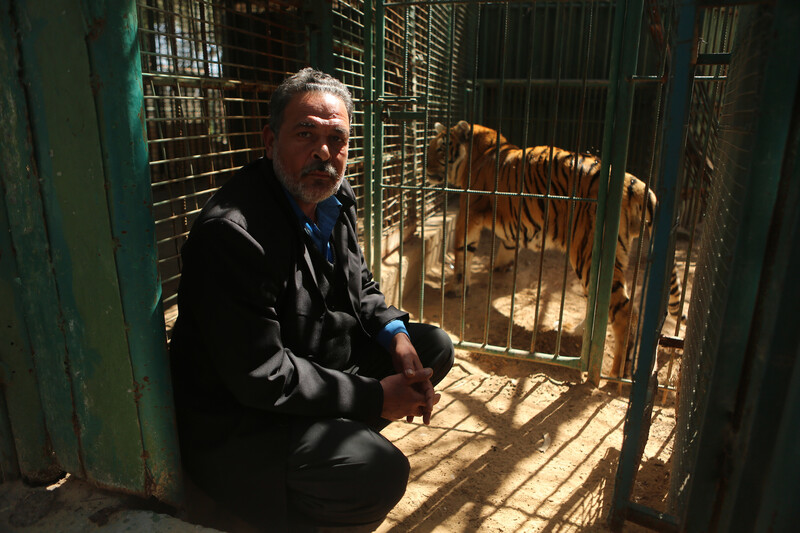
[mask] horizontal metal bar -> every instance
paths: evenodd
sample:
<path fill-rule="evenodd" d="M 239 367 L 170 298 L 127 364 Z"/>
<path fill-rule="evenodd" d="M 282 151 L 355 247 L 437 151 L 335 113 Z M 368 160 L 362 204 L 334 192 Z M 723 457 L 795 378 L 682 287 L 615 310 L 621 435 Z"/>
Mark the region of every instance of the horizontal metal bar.
<path fill-rule="evenodd" d="M 457 5 L 461 4 L 465 5 L 476 4 L 483 5 L 532 4 L 540 3 L 549 4 L 553 4 L 555 0 L 455 0 L 403 0 L 394 2 L 386 2 L 382 5 L 386 7 L 417 6 L 428 7 L 434 6 Z M 559 0 L 558 5 L 566 7 L 585 7 L 587 1 L 570 0 Z M 588 3 L 602 3 L 611 4 L 613 0 L 588 0 Z"/>
<path fill-rule="evenodd" d="M 191 193 L 191 194 L 175 196 L 165 200 L 152 203 L 154 207 L 160 207 L 165 205 L 169 205 L 176 201 L 181 201 L 200 197 L 206 195 L 210 196 L 212 194 L 219 188 L 217 187 L 210 188 L 204 189 L 203 190 Z"/>
<path fill-rule="evenodd" d="M 248 148 L 215 152 L 187 156 L 167 159 L 155 160 L 150 161 L 150 166 L 160 165 L 168 163 L 187 161 L 201 160 L 207 158 L 221 156 L 225 156 L 242 153 L 246 153 L 263 150 L 262 146 L 257 148 Z"/>
<path fill-rule="evenodd" d="M 698 0 L 697 5 L 703 8 L 726 7 L 732 7 L 746 5 L 752 5 L 756 4 L 763 3 L 763 0 Z"/>
<path fill-rule="evenodd" d="M 186 231 L 169 235 L 168 237 L 157 240 L 157 245 L 166 244 L 178 240 L 182 237 L 188 236 L 189 230 L 187 229 Z M 184 214 L 178 214 L 168 217 L 158 219 L 154 221 L 157 226 L 162 223 L 175 222 L 175 220 L 187 218 L 191 215 L 188 213 Z M 199 213 L 201 209 L 197 209 L 191 213 Z"/>
<path fill-rule="evenodd" d="M 518 79 L 520 78 L 502 80 L 494 78 L 482 78 L 476 80 L 476 85 L 487 87 L 496 87 L 501 85 L 514 87 L 541 86 L 553 86 L 558 85 L 564 87 L 607 87 L 610 81 L 606 79 L 559 79 L 555 78 L 541 79 Z"/>
<path fill-rule="evenodd" d="M 576 369 L 580 369 L 581 361 L 581 357 L 559 356 L 537 352 L 531 352 L 519 349 L 465 341 L 460 341 L 454 344 L 457 349 L 461 349 L 494 355 L 518 359 L 530 360 L 542 363 Z"/>
<path fill-rule="evenodd" d="M 662 76 L 653 76 L 635 75 L 630 78 L 632 82 L 639 83 L 665 83 L 666 79 Z"/>
<path fill-rule="evenodd" d="M 679 337 L 661 334 L 658 342 L 660 346 L 669 348 L 673 348 L 684 349 L 684 339 Z"/>
<path fill-rule="evenodd" d="M 393 103 L 399 103 L 418 104 L 423 105 L 427 102 L 425 97 L 408 96 L 398 96 L 386 95 L 379 98 L 378 99 L 379 102 Z"/>
<path fill-rule="evenodd" d="M 606 381 L 620 384 L 631 385 L 633 381 L 629 378 L 612 377 L 607 375 L 601 375 L 599 379 Z M 658 390 L 663 391 L 677 391 L 677 387 L 667 385 L 663 385 L 659 384 L 657 387 Z"/>
<path fill-rule="evenodd" d="M 626 519 L 654 530 L 664 533 L 677 533 L 679 529 L 678 519 L 675 516 L 660 512 L 640 504 L 634 502 L 628 501 L 626 505 Z"/>
<path fill-rule="evenodd" d="M 149 72 L 142 75 L 144 79 L 156 85 L 168 85 L 180 83 L 183 87 L 202 88 L 217 88 L 234 89 L 255 90 L 267 92 L 271 92 L 278 86 L 275 84 L 271 84 L 247 82 L 243 82 L 239 80 L 224 78 L 211 78 L 181 74 L 163 73 L 155 73 Z"/>
<path fill-rule="evenodd" d="M 398 111 L 387 109 L 382 114 L 384 118 L 394 120 L 398 120 L 402 121 L 405 120 L 409 121 L 418 120 L 424 120 L 426 116 L 426 111 Z"/>
<path fill-rule="evenodd" d="M 162 285 L 166 284 L 172 281 L 176 281 L 180 279 L 180 274 L 177 274 L 163 280 L 162 281 Z"/>
<path fill-rule="evenodd" d="M 383 187 L 389 189 L 404 189 L 418 191 L 451 192 L 455 193 L 478 194 L 524 198 L 530 198 L 585 202 L 596 203 L 598 199 L 594 198 L 573 197 L 532 193 L 525 193 L 501 191 L 492 191 L 456 188 L 433 186 L 420 186 L 392 184 L 384 182 Z"/>
<path fill-rule="evenodd" d="M 730 64 L 731 58 L 731 53 L 702 53 L 697 55 L 696 65 L 725 65 Z"/>

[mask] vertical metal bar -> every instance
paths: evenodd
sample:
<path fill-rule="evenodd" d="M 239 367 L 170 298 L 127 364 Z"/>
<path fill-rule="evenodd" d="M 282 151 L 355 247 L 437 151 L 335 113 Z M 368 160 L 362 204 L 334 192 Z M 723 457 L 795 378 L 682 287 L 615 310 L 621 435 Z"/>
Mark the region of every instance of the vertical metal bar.
<path fill-rule="evenodd" d="M 477 80 L 479 68 L 478 60 L 481 40 L 480 37 L 480 26 L 481 9 L 483 6 L 478 5 L 475 26 L 475 38 L 473 70 L 472 87 L 478 87 Z M 465 319 L 466 315 L 466 275 L 464 275 L 460 303 L 460 321 L 459 338 L 463 340 L 466 329 Z M 472 173 L 473 143 L 470 143 L 467 155 L 468 166 L 467 171 L 467 182 L 462 187 L 467 190 L 471 189 L 472 181 Z M 463 247 L 465 252 L 462 256 L 462 272 L 466 273 L 466 260 L 467 234 L 465 230 L 464 240 L 460 243 Z M 465 220 L 465 228 L 469 221 L 470 202 L 466 200 L 463 216 Z M 476 115 L 476 109 L 479 102 L 477 93 L 473 104 L 473 111 L 470 124 L 474 123 Z M 468 193 L 460 193 L 465 196 Z M 462 216 L 460 210 L 458 216 Z M 482 105 L 483 98 L 480 99 Z"/>
<path fill-rule="evenodd" d="M 432 12 L 433 8 L 429 6 L 427 16 L 427 25 L 425 35 L 427 39 L 425 80 L 424 84 L 426 93 L 425 102 L 425 114 L 424 123 L 426 127 L 429 123 L 430 105 L 432 104 L 431 85 L 432 45 Z M 427 203 L 424 195 L 422 195 L 420 207 L 420 247 L 421 251 L 420 256 L 423 265 L 424 265 L 425 249 L 425 235 Z M 422 321 L 424 317 L 425 280 L 426 274 L 424 266 L 420 268 L 419 291 L 419 299 L 418 312 L 419 320 Z M 423 150 L 422 159 L 423 169 L 427 168 L 427 150 Z M 442 275 L 442 292 L 444 292 L 444 280 Z M 445 187 L 447 182 L 445 177 Z"/>
<path fill-rule="evenodd" d="M 523 158 L 521 168 L 521 175 L 517 193 L 530 192 L 525 190 L 525 176 L 527 172 L 528 159 L 526 155 L 529 143 L 528 138 L 529 136 L 532 94 L 534 61 L 535 54 L 529 54 L 530 59 L 527 69 L 527 78 L 526 89 L 524 93 L 524 109 L 523 132 L 522 138 L 523 142 Z M 507 346 L 511 347 L 512 339 L 519 267 L 519 256 L 522 231 L 522 210 L 521 206 L 517 210 L 517 219 L 516 223 L 517 233 L 512 287 L 507 338 Z M 534 8 L 530 8 L 530 19 L 529 44 L 527 48 L 532 51 L 534 44 L 536 13 Z M 524 16 L 521 18 L 519 35 L 523 35 Z M 521 198 L 520 202 L 527 201 Z"/>
<path fill-rule="evenodd" d="M 489 261 L 487 294 L 486 299 L 483 343 L 487 345 L 490 324 L 495 258 L 497 246 L 497 236 L 496 232 L 500 167 L 500 153 L 499 148 L 496 153 L 494 175 L 494 187 L 492 195 L 492 210 L 491 243 Z M 504 7 L 504 14 L 500 33 L 502 37 L 499 54 L 500 60 L 500 70 L 501 76 L 498 91 L 497 103 L 498 109 L 497 113 L 498 119 L 496 147 L 500 146 L 501 125 L 502 125 L 505 92 L 506 60 L 505 61 L 509 29 L 509 6 L 507 3 Z"/>
<path fill-rule="evenodd" d="M 406 172 L 407 168 L 406 161 L 406 149 L 408 125 L 406 121 L 401 122 L 400 146 L 401 154 L 400 153 L 401 168 L 399 198 L 400 206 L 398 255 L 397 308 L 403 308 L 403 300 L 404 282 L 403 265 L 406 260 L 404 254 L 406 216 L 408 212 L 405 207 L 405 198 Z M 415 6 L 409 6 L 403 10 L 403 65 L 402 96 L 409 97 L 409 78 L 411 74 L 408 69 L 409 63 L 409 49 L 413 43 L 409 30 L 410 22 L 414 17 Z M 412 176 L 414 164 L 412 160 Z"/>
<path fill-rule="evenodd" d="M 373 41 L 375 32 L 373 18 L 373 0 L 364 0 L 364 103 L 364 133 L 364 198 L 363 202 L 364 222 L 364 252 L 366 264 L 374 268 L 374 258 L 380 255 L 380 251 L 373 248 L 373 234 L 375 222 L 375 215 L 373 211 L 374 179 L 374 125 L 377 106 L 375 101 L 374 78 L 374 52 Z"/>
<path fill-rule="evenodd" d="M 671 235 L 675 213 L 676 199 L 682 169 L 683 151 L 692 85 L 691 55 L 694 47 L 695 9 L 695 0 L 681 0 L 679 8 L 677 29 L 670 75 L 670 85 L 664 124 L 664 142 L 662 151 L 659 194 L 659 207 L 654 225 L 653 248 L 645 308 L 643 309 L 642 334 L 638 362 L 635 370 L 629 407 L 626 415 L 625 432 L 615 483 L 610 522 L 613 529 L 621 528 L 625 518 L 634 481 L 649 426 L 645 418 L 649 414 L 648 403 L 653 401 L 647 396 L 656 392 L 648 390 L 657 348 L 661 321 L 666 303 L 666 289 L 664 281 L 674 250 L 674 241 Z M 658 286 L 665 287 L 660 291 L 654 289 Z"/>
<path fill-rule="evenodd" d="M 543 266 L 546 244 L 546 237 L 549 215 L 549 198 L 544 198 L 543 228 L 541 229 L 542 237 L 542 244 L 539 256 L 539 260 L 537 282 L 536 307 L 534 311 L 534 321 L 533 330 L 531 334 L 530 351 L 534 351 L 539 330 L 541 317 L 540 306 L 542 292 Z M 543 31 L 546 35 L 546 28 L 550 27 L 549 17 L 550 17 L 550 7 L 549 5 L 544 8 L 544 20 L 542 24 Z M 545 58 L 546 46 L 541 46 L 542 51 L 540 61 L 540 65 L 548 64 Z M 551 175 L 551 165 L 548 163 L 548 182 L 546 194 L 549 194 Z M 544 91 L 539 91 L 540 102 L 544 97 Z M 542 129 L 547 129 L 545 124 Z M 549 108 L 553 108 L 550 104 Z"/>
<path fill-rule="evenodd" d="M 372 240 L 373 239 L 372 271 L 374 278 L 381 280 L 382 250 L 383 201 L 383 161 L 384 129 L 382 117 L 383 107 L 382 102 L 385 92 L 384 82 L 385 74 L 385 15 L 384 0 L 377 0 L 375 16 L 375 57 L 376 65 L 374 65 L 376 87 L 373 91 L 373 110 L 374 114 L 373 133 L 375 137 L 372 158 L 377 165 L 373 176 L 372 196 L 373 228 Z"/>
<path fill-rule="evenodd" d="M 45 415 L 42 399 L 69 398 L 69 391 L 61 390 L 68 382 L 61 376 L 55 376 L 57 388 L 41 394 L 40 385 L 51 385 L 47 380 L 37 380 L 32 352 L 33 344 L 43 348 L 42 337 L 51 331 L 38 321 L 28 324 L 26 316 L 34 316 L 26 306 L 26 292 L 28 303 L 49 304 L 54 295 L 41 213 L 32 147 L 29 141 L 29 120 L 24 90 L 20 78 L 19 50 L 11 17 L 0 17 L 0 113 L 0 127 L 5 134 L 0 146 L 0 251 L 0 317 L 0 383 L 3 389 L 0 408 L 4 423 L 0 428 L 1 469 L 0 482 L 16 478 L 21 473 L 29 479 L 42 479 L 60 468 L 52 449 L 65 450 L 62 441 L 51 442 L 46 424 L 53 414 Z M 12 13 L 8 0 L 0 0 L 0 13 Z M 53 338 L 52 345 L 58 347 L 58 338 Z M 49 312 L 56 305 L 47 305 Z M 75 450 L 77 457 L 77 446 L 71 442 Z"/>
<path fill-rule="evenodd" d="M 614 270 L 623 181 L 626 167 L 634 88 L 631 79 L 636 72 L 643 5 L 643 0 L 629 0 L 617 5 L 612 50 L 610 83 L 606 110 L 606 120 L 603 138 L 602 159 L 596 221 L 595 241 L 593 245 L 588 308 L 583 350 L 588 350 L 589 380 L 598 385 L 602 366 L 612 279 Z"/>
<path fill-rule="evenodd" d="M 84 6 L 91 24 L 102 22 L 104 28 L 87 41 L 93 77 L 98 87 L 94 90 L 108 195 L 112 237 L 117 245 L 115 251 L 117 272 L 127 335 L 142 441 L 146 452 L 142 456 L 146 470 L 147 493 L 175 503 L 182 499 L 177 437 L 172 406 L 172 390 L 165 346 L 165 328 L 157 266 L 154 223 L 150 207 L 152 203 L 146 137 L 142 120 L 144 109 L 136 4 L 134 0 L 85 0 Z"/>
<path fill-rule="evenodd" d="M 31 115 L 32 132 L 42 193 L 47 240 L 51 254 L 59 307 L 64 321 L 46 334 L 58 338 L 63 335 L 64 345 L 49 353 L 35 348 L 37 372 L 53 372 L 53 378 L 71 385 L 72 396 L 56 408 L 59 416 L 69 415 L 59 428 L 79 437 L 80 457 L 62 459 L 98 484 L 142 490 L 145 482 L 144 452 L 133 390 L 136 386 L 131 364 L 116 255 L 119 244 L 113 233 L 108 201 L 110 192 L 105 178 L 104 159 L 92 66 L 88 57 L 87 41 L 98 39 L 104 30 L 103 21 L 87 16 L 75 0 L 61 0 L 44 5 L 39 2 L 18 2 L 21 36 L 20 40 Z"/>

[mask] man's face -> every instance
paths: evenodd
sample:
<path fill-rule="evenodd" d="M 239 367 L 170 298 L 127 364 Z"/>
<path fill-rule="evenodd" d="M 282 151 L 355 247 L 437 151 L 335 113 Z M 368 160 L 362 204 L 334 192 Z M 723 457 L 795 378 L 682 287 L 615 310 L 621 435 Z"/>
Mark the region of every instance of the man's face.
<path fill-rule="evenodd" d="M 278 178 L 300 204 L 315 204 L 335 194 L 343 181 L 348 156 L 349 120 L 345 104 L 336 96 L 320 92 L 308 92 L 295 95 L 284 110 L 283 122 L 277 135 L 267 126 L 263 132 L 267 156 L 271 158 Z"/>

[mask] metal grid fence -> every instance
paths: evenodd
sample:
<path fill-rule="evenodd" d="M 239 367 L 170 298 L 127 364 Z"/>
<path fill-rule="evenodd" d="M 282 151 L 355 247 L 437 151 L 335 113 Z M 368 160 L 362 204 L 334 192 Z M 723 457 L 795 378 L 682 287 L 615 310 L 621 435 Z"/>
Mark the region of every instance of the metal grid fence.
<path fill-rule="evenodd" d="M 682 453 L 676 454 L 671 481 L 671 505 L 675 511 L 686 506 L 688 480 L 697 452 L 698 437 L 697 433 L 708 398 L 709 384 L 715 365 L 713 357 L 717 355 L 726 296 L 731 289 L 729 275 L 732 267 L 731 262 L 745 202 L 741 195 L 748 185 L 742 181 L 747 175 L 755 131 L 747 125 L 756 123 L 755 116 L 758 112 L 758 91 L 766 43 L 763 39 L 766 20 L 762 19 L 750 23 L 741 33 L 734 56 L 721 105 L 714 177 L 709 193 L 709 204 L 706 212 L 694 285 L 694 294 L 688 320 L 686 343 L 682 365 L 676 446 Z"/>
<path fill-rule="evenodd" d="M 302 67 L 306 52 L 306 33 L 300 10 L 301 1 L 259 2 L 241 2 L 178 0 L 139 0 L 138 9 L 147 134 L 163 300 L 169 328 L 175 317 L 176 292 L 181 270 L 179 252 L 194 219 L 208 198 L 243 164 L 261 154 L 263 145 L 260 134 L 266 119 L 269 94 L 285 75 Z"/>

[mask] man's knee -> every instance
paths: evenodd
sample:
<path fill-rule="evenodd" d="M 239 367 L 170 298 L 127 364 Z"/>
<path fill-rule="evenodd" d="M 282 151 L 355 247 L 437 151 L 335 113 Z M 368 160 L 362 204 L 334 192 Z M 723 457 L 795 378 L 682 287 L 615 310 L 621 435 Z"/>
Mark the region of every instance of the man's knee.
<path fill-rule="evenodd" d="M 366 507 L 372 507 L 372 515 L 381 518 L 385 517 L 395 506 L 405 493 L 409 478 L 410 466 L 407 457 L 397 448 L 387 442 L 388 446 L 381 447 L 370 459 L 370 466 L 365 472 L 362 489 L 368 500 Z"/>
<path fill-rule="evenodd" d="M 381 435 L 366 428 L 350 433 L 351 421 L 332 421 L 330 429 L 336 436 L 337 446 L 321 446 L 323 453 L 312 462 L 304 464 L 300 469 L 292 469 L 289 479 L 290 500 L 295 511 L 305 519 L 319 525 L 353 525 L 380 522 L 401 499 L 406 490 L 410 468 L 408 460 L 402 452 Z M 339 430 L 349 431 L 346 435 L 339 434 Z"/>
<path fill-rule="evenodd" d="M 426 325 L 423 333 L 415 338 L 414 343 L 423 365 L 432 368 L 434 372 L 431 381 L 435 384 L 442 380 L 450 370 L 454 361 L 454 349 L 452 341 L 449 335 L 443 329 L 433 326 Z"/>

